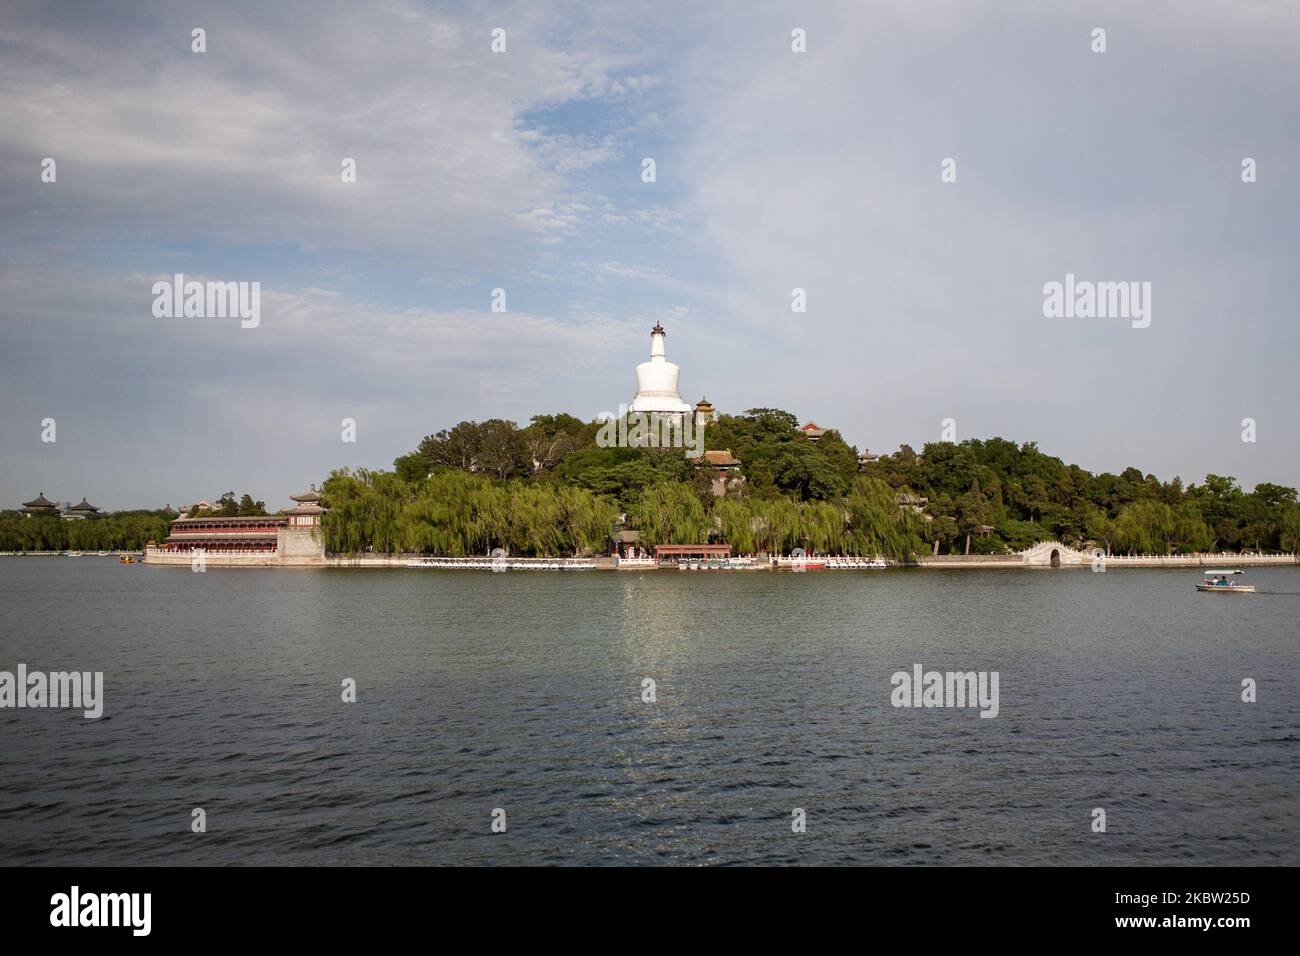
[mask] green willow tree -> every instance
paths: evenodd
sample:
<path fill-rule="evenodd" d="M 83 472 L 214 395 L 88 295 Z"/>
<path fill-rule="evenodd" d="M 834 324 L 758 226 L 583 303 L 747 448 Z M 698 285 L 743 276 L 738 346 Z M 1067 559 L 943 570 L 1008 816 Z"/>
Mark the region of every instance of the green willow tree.
<path fill-rule="evenodd" d="M 169 516 L 162 512 L 146 511 L 128 511 L 88 519 L 69 521 L 56 516 L 28 516 L 18 512 L 0 512 L 0 552 L 81 550 L 86 551 L 115 550 L 141 550 L 149 540 L 162 541 L 168 533 Z"/>
<path fill-rule="evenodd" d="M 503 481 L 444 467 L 436 469 L 428 478 L 410 483 L 391 472 L 341 470 L 333 472 L 322 490 L 328 511 L 321 524 L 328 550 L 344 553 L 371 551 L 388 553 L 411 552 L 452 556 L 484 555 L 499 547 L 511 554 L 535 556 L 602 552 L 617 514 L 613 502 L 577 488 L 515 480 Z"/>

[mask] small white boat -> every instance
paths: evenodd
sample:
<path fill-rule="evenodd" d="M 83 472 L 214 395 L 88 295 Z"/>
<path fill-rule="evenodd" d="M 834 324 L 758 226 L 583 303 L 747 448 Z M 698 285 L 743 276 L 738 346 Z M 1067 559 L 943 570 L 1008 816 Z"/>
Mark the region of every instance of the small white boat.
<path fill-rule="evenodd" d="M 1241 584 L 1235 583 L 1236 576 L 1245 574 L 1243 570 L 1208 570 L 1204 572 L 1204 582 L 1195 586 L 1198 591 L 1210 593 L 1255 593 L 1255 585 Z"/>

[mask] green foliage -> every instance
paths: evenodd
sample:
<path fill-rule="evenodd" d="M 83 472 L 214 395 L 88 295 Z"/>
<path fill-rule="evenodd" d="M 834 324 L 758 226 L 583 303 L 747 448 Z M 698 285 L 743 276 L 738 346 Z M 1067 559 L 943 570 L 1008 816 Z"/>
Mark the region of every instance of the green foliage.
<path fill-rule="evenodd" d="M 972 534 L 972 550 L 976 550 L 976 525 L 992 525 L 997 543 L 1017 551 L 1046 538 L 1057 538 L 1077 546 L 1099 546 L 1117 553 L 1169 553 L 1208 550 L 1295 550 L 1300 537 L 1286 537 L 1287 517 L 1296 501 L 1296 489 L 1266 482 L 1245 493 L 1230 476 L 1207 475 L 1204 485 L 1184 487 L 1179 477 L 1166 483 L 1133 467 L 1117 475 L 1106 473 L 1095 475 L 1040 452 L 1035 443 L 1016 444 L 1001 438 L 927 444 L 920 455 L 907 445 L 873 463 L 870 471 L 898 490 L 908 490 L 931 499 L 926 511 L 933 519 L 926 539 L 951 549 L 953 543 L 946 519 L 955 519 L 960 535 Z"/>
<path fill-rule="evenodd" d="M 692 478 L 693 468 L 687 461 L 681 449 L 598 447 L 593 442 L 590 446 L 571 453 L 555 468 L 552 476 L 556 481 L 570 484 L 615 499 L 623 510 L 633 507 L 645 488 L 663 482 L 687 482 Z"/>
<path fill-rule="evenodd" d="M 322 488 L 327 511 L 322 524 L 327 549 L 338 552 L 413 552 L 457 556 L 489 553 L 498 546 L 511 554 L 533 556 L 603 552 L 617 514 L 614 503 L 578 488 L 516 480 L 502 481 L 443 467 L 416 483 L 407 482 L 395 473 L 345 469 L 333 472 Z"/>
<path fill-rule="evenodd" d="M 169 517 L 161 511 L 126 511 L 104 516 L 79 520 L 65 520 L 58 516 L 27 516 L 20 512 L 0 512 L 0 551 L 48 551 L 77 550 L 86 551 L 141 550 L 149 540 L 161 542 L 168 533 Z"/>
<path fill-rule="evenodd" d="M 522 429 L 507 420 L 467 421 L 423 439 L 417 451 L 396 459 L 393 473 L 337 472 L 331 477 L 327 534 L 331 550 L 415 550 L 449 554 L 485 554 L 493 547 L 507 547 L 514 553 L 551 553 L 604 550 L 608 528 L 622 512 L 647 545 L 721 540 L 740 552 L 804 550 L 903 557 L 928 551 L 1000 553 L 1054 537 L 1079 547 L 1099 546 L 1114 552 L 1172 553 L 1199 550 L 1300 548 L 1300 508 L 1295 489 L 1266 482 L 1247 494 L 1231 477 L 1208 475 L 1202 486 L 1162 481 L 1135 468 L 1095 475 L 1041 452 L 1034 442 L 1019 444 L 1002 438 L 926 444 L 919 453 L 906 444 L 859 473 L 856 450 L 831 428 L 815 442 L 798 429 L 799 418 L 781 409 L 753 408 L 740 415 L 721 415 L 704 429 L 707 449 L 729 449 L 742 463 L 743 482 L 730 483 L 726 498 L 714 498 L 709 485 L 715 472 L 687 461 L 681 449 L 599 447 L 595 441 L 600 425 L 562 413 L 536 416 Z M 899 504 L 903 492 L 928 500 L 922 514 Z"/>
<path fill-rule="evenodd" d="M 407 483 L 415 483 L 424 479 L 428 472 L 428 464 L 422 455 L 417 452 L 412 452 L 394 459 L 394 469 L 397 476 Z"/>
<path fill-rule="evenodd" d="M 677 482 L 659 482 L 645 489 L 628 513 L 632 525 L 640 531 L 641 543 L 647 546 L 659 544 L 692 544 L 708 540 L 709 524 L 699 498 L 689 487 Z"/>

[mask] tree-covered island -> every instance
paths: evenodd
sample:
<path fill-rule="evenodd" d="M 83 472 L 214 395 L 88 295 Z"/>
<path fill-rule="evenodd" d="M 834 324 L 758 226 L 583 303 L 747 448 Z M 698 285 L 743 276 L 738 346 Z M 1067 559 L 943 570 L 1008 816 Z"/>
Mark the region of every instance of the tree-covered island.
<path fill-rule="evenodd" d="M 535 416 L 524 428 L 506 420 L 467 421 L 425 438 L 414 451 L 395 460 L 393 470 L 338 469 L 324 483 L 324 544 L 331 553 L 406 552 L 453 556 L 484 555 L 499 547 L 513 555 L 548 556 L 607 553 L 613 529 L 637 531 L 640 545 L 726 542 L 737 554 L 794 550 L 899 558 L 930 554 L 1000 554 L 1052 538 L 1081 549 L 1100 547 L 1113 554 L 1171 554 L 1204 551 L 1300 552 L 1300 506 L 1295 488 L 1264 482 L 1247 493 L 1233 478 L 1209 474 L 1201 485 L 1161 480 L 1136 468 L 1096 475 L 1041 452 L 1035 443 L 1018 444 L 1001 438 L 932 443 L 879 456 L 860 454 L 833 429 L 801 428 L 794 414 L 758 407 L 739 415 L 720 415 L 705 427 L 705 457 L 688 458 L 681 448 L 604 447 L 595 439 L 604 425 L 563 414 Z M 0 552 L 134 549 L 165 538 L 175 510 L 118 512 L 65 521 L 66 515 L 0 511 Z M 266 515 L 264 502 L 228 491 L 207 509 L 186 508 L 193 517 Z"/>
<path fill-rule="evenodd" d="M 927 443 L 919 453 L 907 445 L 882 457 L 861 454 L 834 430 L 802 430 L 794 414 L 758 407 L 739 415 L 721 414 L 705 428 L 706 456 L 689 460 L 680 448 L 602 447 L 595 440 L 602 425 L 565 414 L 535 416 L 525 428 L 505 420 L 467 421 L 424 438 L 416 450 L 395 460 L 393 471 L 337 469 L 324 484 L 326 548 L 335 552 L 414 552 L 456 556 L 488 553 L 497 546 L 514 555 L 604 554 L 613 528 L 637 530 L 640 545 L 726 542 L 738 553 L 805 551 L 904 558 L 919 554 L 1004 553 L 1053 537 L 1076 547 L 1101 547 L 1114 554 L 1253 550 L 1300 551 L 1300 506 L 1295 488 L 1266 483 L 1247 493 L 1231 478 L 1209 474 L 1201 485 L 1160 480 L 1135 468 L 1096 475 L 1041 452 L 1033 442 L 1018 445 L 1003 438 Z"/>

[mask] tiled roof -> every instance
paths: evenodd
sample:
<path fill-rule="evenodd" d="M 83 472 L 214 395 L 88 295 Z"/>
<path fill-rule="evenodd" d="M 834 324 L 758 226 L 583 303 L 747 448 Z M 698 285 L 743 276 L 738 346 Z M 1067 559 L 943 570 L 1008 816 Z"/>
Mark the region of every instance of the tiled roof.
<path fill-rule="evenodd" d="M 733 457 L 728 449 L 722 450 L 706 450 L 702 456 L 690 456 L 689 460 L 694 464 L 708 464 L 716 467 L 737 466 L 741 464 L 740 460 Z"/>
<path fill-rule="evenodd" d="M 302 502 L 319 502 L 322 498 L 316 491 L 314 484 L 310 488 L 310 490 L 299 495 L 290 496 L 291 500 Z"/>

